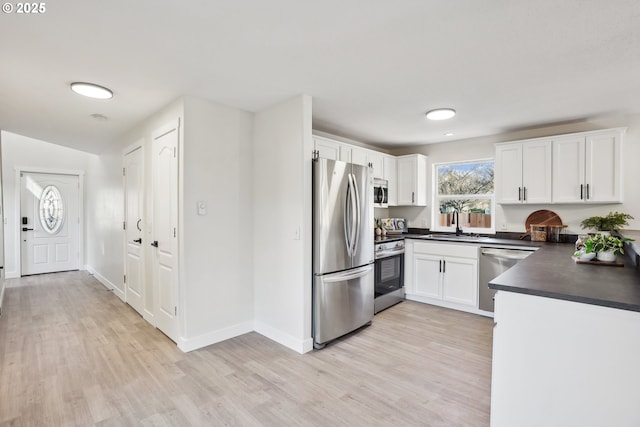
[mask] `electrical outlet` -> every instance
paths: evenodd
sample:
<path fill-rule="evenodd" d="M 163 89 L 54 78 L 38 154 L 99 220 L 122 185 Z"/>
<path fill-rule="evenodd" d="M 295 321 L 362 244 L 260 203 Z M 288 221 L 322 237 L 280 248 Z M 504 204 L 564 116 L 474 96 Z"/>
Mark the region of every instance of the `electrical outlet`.
<path fill-rule="evenodd" d="M 426 228 L 429 227 L 429 223 L 428 219 L 424 218 L 422 221 L 422 227 Z"/>
<path fill-rule="evenodd" d="M 501 222 L 500 229 L 500 230 L 505 231 L 507 230 L 507 223 L 503 222 L 502 224 Z"/>

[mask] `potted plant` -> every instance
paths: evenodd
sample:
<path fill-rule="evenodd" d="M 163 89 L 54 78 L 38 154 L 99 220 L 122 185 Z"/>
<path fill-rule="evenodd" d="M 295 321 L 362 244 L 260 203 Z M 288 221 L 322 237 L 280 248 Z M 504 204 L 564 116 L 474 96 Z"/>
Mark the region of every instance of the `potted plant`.
<path fill-rule="evenodd" d="M 598 260 L 601 261 L 610 262 L 615 261 L 618 254 L 624 254 L 624 243 L 634 239 L 624 238 L 620 238 L 609 235 L 605 235 L 599 233 L 587 239 L 584 243 L 583 249 L 575 253 L 574 256 L 578 256 L 582 259 L 587 258 L 582 255 L 587 254 L 595 253 Z"/>
<path fill-rule="evenodd" d="M 605 231 L 610 233 L 617 231 L 621 228 L 628 225 L 628 220 L 635 218 L 627 213 L 621 213 L 617 212 L 611 212 L 605 216 L 594 216 L 586 219 L 581 222 L 581 227 L 584 229 L 594 229 L 599 232 Z"/>

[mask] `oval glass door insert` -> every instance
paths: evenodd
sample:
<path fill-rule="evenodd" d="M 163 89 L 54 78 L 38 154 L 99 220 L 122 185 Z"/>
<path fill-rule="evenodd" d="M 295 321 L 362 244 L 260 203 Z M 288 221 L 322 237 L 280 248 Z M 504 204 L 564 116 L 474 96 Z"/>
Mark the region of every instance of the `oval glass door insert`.
<path fill-rule="evenodd" d="M 55 185 L 49 185 L 43 189 L 39 203 L 40 220 L 43 230 L 50 234 L 56 234 L 62 226 L 64 221 L 64 207 L 61 193 Z"/>

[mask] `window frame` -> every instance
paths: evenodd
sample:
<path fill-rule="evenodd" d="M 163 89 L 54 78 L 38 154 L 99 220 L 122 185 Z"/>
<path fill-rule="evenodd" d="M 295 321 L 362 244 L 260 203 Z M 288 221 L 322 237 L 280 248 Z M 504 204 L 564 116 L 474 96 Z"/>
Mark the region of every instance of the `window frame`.
<path fill-rule="evenodd" d="M 496 211 L 495 190 L 495 158 L 481 158 L 483 159 L 463 160 L 459 161 L 441 162 L 432 164 L 432 199 L 431 222 L 431 230 L 441 232 L 455 232 L 455 226 L 443 227 L 438 225 L 438 219 L 440 212 L 440 201 L 444 199 L 489 199 L 491 206 L 491 228 L 467 227 L 462 229 L 464 233 L 485 234 L 495 234 Z M 455 165 L 479 163 L 486 163 L 491 161 L 494 166 L 494 186 L 493 193 L 479 194 L 453 195 L 440 195 L 438 191 L 438 167 L 445 165 Z"/>

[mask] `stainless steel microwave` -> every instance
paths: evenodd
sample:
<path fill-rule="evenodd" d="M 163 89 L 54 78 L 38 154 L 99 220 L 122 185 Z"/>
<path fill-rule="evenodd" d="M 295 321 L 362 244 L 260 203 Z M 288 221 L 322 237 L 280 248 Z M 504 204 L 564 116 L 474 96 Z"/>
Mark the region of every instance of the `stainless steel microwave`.
<path fill-rule="evenodd" d="M 386 180 L 375 178 L 373 186 L 373 193 L 374 207 L 380 208 L 384 208 L 388 207 L 388 181 Z"/>

